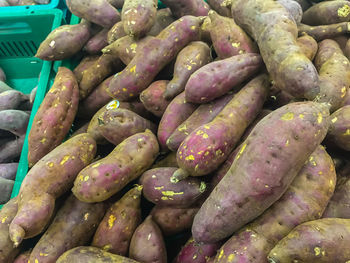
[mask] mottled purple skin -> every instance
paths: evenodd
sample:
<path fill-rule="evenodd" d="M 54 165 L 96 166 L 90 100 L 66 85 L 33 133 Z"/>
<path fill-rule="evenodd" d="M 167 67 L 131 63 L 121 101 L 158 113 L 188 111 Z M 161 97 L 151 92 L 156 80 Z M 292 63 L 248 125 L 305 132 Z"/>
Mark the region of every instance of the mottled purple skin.
<path fill-rule="evenodd" d="M 341 108 L 332 114 L 330 120 L 330 125 L 327 136 L 327 139 L 338 147 L 347 151 L 349 151 L 350 149 L 350 106 L 348 105 Z"/>
<path fill-rule="evenodd" d="M 209 0 L 207 1 L 209 5 L 209 6 L 219 14 L 222 16 L 229 17 L 231 17 L 231 8 L 230 1 L 224 0 Z"/>
<path fill-rule="evenodd" d="M 0 81 L 1 81 L 5 82 L 6 80 L 6 76 L 3 70 L 2 69 L 1 67 L 0 70 Z"/>
<path fill-rule="evenodd" d="M 175 21 L 170 9 L 168 8 L 165 8 L 157 10 L 156 17 L 154 24 L 147 34 L 147 35 L 152 36 L 156 36 L 165 28 Z"/>
<path fill-rule="evenodd" d="M 318 50 L 318 44 L 315 39 L 308 35 L 304 35 L 302 36 L 297 38 L 297 44 L 301 50 L 301 52 L 305 54 L 311 61 L 313 61 L 315 57 Z"/>
<path fill-rule="evenodd" d="M 195 214 L 199 211 L 199 207 L 182 208 L 170 207 L 165 206 L 165 207 L 156 205 L 152 210 L 151 214 L 154 221 L 160 228 L 165 236 L 169 236 L 181 233 L 182 232 L 191 228 Z"/>
<path fill-rule="evenodd" d="M 350 243 L 350 219 L 328 218 L 308 222 L 298 226 L 292 231 L 273 248 L 269 254 L 268 258 L 269 262 L 274 263 L 295 262 L 296 260 L 302 262 L 317 262 L 321 263 L 336 262 L 346 262 L 350 257 L 349 243 Z"/>
<path fill-rule="evenodd" d="M 257 47 L 246 33 L 235 23 L 234 19 L 222 16 L 221 16 L 214 11 L 210 11 L 209 16 L 211 21 L 210 34 L 213 44 L 215 51 L 220 59 L 225 59 L 234 56 L 247 53 L 258 53 Z"/>
<path fill-rule="evenodd" d="M 285 8 L 275 0 L 239 0 L 232 2 L 232 14 L 237 24 L 257 42 L 261 55 L 272 78 L 277 86 L 283 90 L 298 98 L 303 98 L 314 99 L 319 91 L 318 82 L 318 74 L 312 62 L 302 53 L 297 45 L 296 40 L 298 31 L 297 26 L 293 18 Z"/>
<path fill-rule="evenodd" d="M 50 33 L 45 40 L 41 43 L 37 52 L 35 56 L 41 59 L 50 61 L 61 60 L 69 58 L 75 54 L 82 49 L 90 37 L 90 26 L 89 22 L 82 21 L 82 22 L 76 25 L 64 25 L 59 27 Z"/>
<path fill-rule="evenodd" d="M 248 125 L 254 120 L 261 110 L 268 93 L 269 83 L 267 75 L 262 74 L 252 80 L 243 88 L 233 98 L 224 108 L 212 121 L 197 128 L 189 135 L 185 139 L 180 146 L 177 152 L 177 161 L 180 168 L 193 176 L 200 176 L 208 174 L 216 169 L 227 159 L 228 155 L 239 141 Z"/>
<path fill-rule="evenodd" d="M 20 191 L 18 200 L 19 206 L 17 214 L 10 226 L 10 236 L 16 245 L 20 244 L 23 239 L 33 237 L 42 232 L 52 217 L 55 205 L 55 200 L 70 189 L 78 172 L 91 162 L 95 156 L 96 152 L 96 144 L 92 137 L 85 133 L 77 136 L 73 137 L 57 147 L 35 164 L 23 180 Z"/>
<path fill-rule="evenodd" d="M 17 212 L 18 205 L 18 201 L 17 198 L 13 198 L 4 205 L 0 211 L 0 251 L 1 249 L 0 257 L 0 261 L 6 263 L 11 263 L 19 252 L 20 250 L 19 248 L 15 248 L 12 241 L 11 240 L 9 234 L 9 226 L 11 222 L 15 216 Z"/>
<path fill-rule="evenodd" d="M 144 36 L 148 32 L 149 32 L 152 27 L 155 23 L 157 10 L 158 2 L 157 0 L 125 0 L 122 10 L 122 19 L 125 33 L 137 39 Z"/>
<path fill-rule="evenodd" d="M 107 110 L 98 117 L 98 129 L 103 137 L 113 144 L 117 145 L 129 137 L 137 133 L 143 132 L 148 129 L 155 133 L 157 129 L 156 125 L 150 121 L 127 109 L 119 108 Z"/>
<path fill-rule="evenodd" d="M 124 30 L 123 23 L 122 21 L 121 21 L 117 23 L 108 31 L 107 36 L 107 40 L 108 44 L 112 44 L 115 41 L 122 37 L 126 36 L 126 34 Z"/>
<path fill-rule="evenodd" d="M 92 246 L 101 248 L 108 252 L 124 256 L 128 255 L 129 246 L 133 234 L 137 227 L 141 222 L 141 209 L 140 205 L 141 197 L 142 187 L 138 186 L 132 189 L 127 193 L 118 201 L 111 206 L 102 220 L 99 225 L 93 238 Z"/>
<path fill-rule="evenodd" d="M 254 121 L 249 126 L 245 131 L 241 139 L 242 143 L 247 138 L 258 123 L 265 117 L 273 111 L 267 109 L 263 109 L 258 115 Z"/>
<path fill-rule="evenodd" d="M 110 28 L 116 23 L 120 20 L 120 15 L 118 11 L 110 4 L 109 4 L 107 0 L 96 0 L 92 1 L 76 0 L 67 0 L 66 3 L 69 9 L 73 14 L 77 16 L 85 19 L 106 28 Z"/>
<path fill-rule="evenodd" d="M 25 135 L 30 115 L 23 111 L 17 110 L 0 110 L 0 129 L 3 130 L 8 131 L 12 133 L 17 136 L 21 136 Z"/>
<path fill-rule="evenodd" d="M 99 54 L 103 48 L 107 46 L 108 44 L 107 39 L 107 35 L 109 31 L 109 29 L 104 28 L 98 33 L 89 39 L 89 40 L 85 45 L 83 49 L 85 51 L 90 54 Z"/>
<path fill-rule="evenodd" d="M 143 187 L 143 194 L 146 199 L 151 202 L 157 205 L 164 206 L 173 207 L 186 208 L 191 206 L 199 200 L 206 189 L 206 183 L 196 178 L 186 178 L 177 182 L 171 180 L 172 174 L 179 168 L 173 167 L 164 167 L 162 168 L 157 168 L 146 171 L 142 176 L 141 179 Z"/>
<path fill-rule="evenodd" d="M 208 258 L 215 255 L 218 248 L 219 250 L 221 243 L 219 242 L 211 244 L 202 244 L 196 243 L 192 237 L 191 237 L 182 249 L 173 262 L 174 263 L 206 263 Z"/>
<path fill-rule="evenodd" d="M 238 85 L 256 73 L 257 73 L 263 64 L 262 60 L 259 54 L 248 53 L 231 57 L 226 59 L 213 62 L 204 66 L 192 74 L 185 87 L 186 101 L 194 103 L 205 103 L 213 100 L 225 94 Z"/>
<path fill-rule="evenodd" d="M 199 0 L 163 0 L 162 2 L 168 7 L 169 7 L 172 12 L 172 13 L 176 18 L 180 18 L 187 15 L 198 16 L 207 16 L 210 9 L 209 5 L 203 1 Z"/>
<path fill-rule="evenodd" d="M 197 242 L 214 242 L 228 236 L 261 214 L 282 196 L 306 161 L 310 154 L 314 151 L 324 138 L 327 132 L 329 124 L 329 111 L 325 105 L 313 102 L 301 102 L 286 105 L 272 112 L 256 125 L 252 132 L 244 142 L 230 169 L 202 206 L 195 218 L 192 230 L 192 234 Z"/>
<path fill-rule="evenodd" d="M 298 29 L 299 35 L 308 35 L 312 37 L 317 41 L 321 41 L 326 39 L 330 39 L 335 37 L 349 33 L 349 29 L 350 23 L 348 22 L 344 22 L 340 23 L 328 25 L 310 26 L 309 25 L 301 24 L 298 25 Z"/>
<path fill-rule="evenodd" d="M 143 90 L 147 88 L 156 76 L 168 63 L 174 59 L 179 51 L 189 43 L 199 39 L 199 31 L 202 19 L 198 17 L 189 16 L 185 16 L 176 21 L 163 30 L 157 37 L 147 41 L 147 45 L 143 45 L 139 48 L 137 53 L 124 70 L 114 77 L 109 85 L 108 90 L 114 97 L 122 101 L 130 100 L 140 94 Z"/>
<path fill-rule="evenodd" d="M 24 145 L 24 140 L 25 136 L 20 136 L 22 137 L 19 137 L 9 141 L 6 140 L 6 142 L 1 144 L 0 149 L 0 163 L 4 163 L 13 161 L 14 159 L 19 157 L 22 151 L 23 143 Z"/>
<path fill-rule="evenodd" d="M 113 56 L 108 54 L 102 54 L 98 60 L 84 71 L 83 70 L 82 78 L 79 84 L 79 92 L 80 100 L 85 99 L 92 91 L 95 88 L 100 84 L 107 78 L 114 73 L 119 71 L 122 67 L 121 61 Z"/>
<path fill-rule="evenodd" d="M 11 180 L 15 180 L 17 170 L 18 166 L 18 163 L 1 163 L 0 166 L 0 177 L 2 178 Z"/>
<path fill-rule="evenodd" d="M 145 220 L 136 230 L 131 240 L 129 251 L 129 257 L 133 259 L 141 262 L 150 263 L 167 263 L 167 256 L 165 244 L 163 238 L 161 231 L 157 225 L 152 219 L 152 216 L 148 216 Z"/>
<path fill-rule="evenodd" d="M 103 217 L 107 206 L 103 203 L 90 204 L 81 202 L 72 195 L 70 195 L 63 205 L 58 211 L 53 221 L 33 249 L 29 257 L 30 262 L 55 263 L 58 258 L 65 252 L 75 247 L 87 244 L 95 231 L 100 221 Z"/>
<path fill-rule="evenodd" d="M 211 62 L 212 60 L 210 47 L 206 43 L 199 41 L 194 41 L 181 50 L 176 59 L 173 77 L 167 87 L 165 95 L 164 93 L 165 98 L 169 100 L 173 98 L 177 95 L 184 91 L 187 82 L 191 75 L 200 68 L 205 65 Z"/>
<path fill-rule="evenodd" d="M 137 178 L 146 170 L 151 166 L 159 152 L 159 147 L 156 138 L 148 129 L 146 132 L 136 134 L 126 139 L 121 143 L 106 157 L 95 162 L 88 166 L 80 172 L 75 181 L 72 191 L 77 198 L 84 202 L 100 202 L 107 199 L 125 187 L 130 182 Z"/>
<path fill-rule="evenodd" d="M 165 151 L 168 149 L 166 145 L 167 140 L 180 124 L 182 123 L 196 110 L 197 106 L 194 104 L 186 102 L 185 97 L 185 92 L 182 92 L 171 101 L 164 113 L 158 127 L 158 135 L 157 133 L 159 143 L 163 151 Z"/>
<path fill-rule="evenodd" d="M 73 70 L 73 72 L 78 82 L 78 83 L 82 80 L 83 74 L 83 72 L 93 65 L 99 58 L 100 57 L 96 55 L 92 55 L 90 56 L 85 56 L 81 61 L 77 67 Z"/>
<path fill-rule="evenodd" d="M 334 192 L 336 177 L 334 165 L 332 160 L 323 147 L 319 146 L 311 155 L 290 186 L 284 195 L 258 218 L 235 234 L 222 246 L 216 257 L 216 262 L 225 263 L 250 262 L 261 263 L 265 263 L 267 256 L 271 249 L 295 227 L 303 223 L 320 218 Z"/>
<path fill-rule="evenodd" d="M 312 26 L 325 25 L 334 24 L 344 22 L 350 22 L 350 13 L 347 11 L 350 9 L 350 5 L 348 1 L 323 1 L 325 2 L 315 4 L 303 13 L 302 23 Z"/>
<path fill-rule="evenodd" d="M 31 167 L 43 157 L 61 143 L 69 131 L 77 112 L 79 100 L 79 87 L 74 75 L 68 68 L 60 67 L 57 74 L 53 85 L 47 93 L 38 110 L 34 118 L 28 138 L 28 159 L 29 167 Z"/>
<path fill-rule="evenodd" d="M 9 90 L 0 93 L 0 111 L 6 110 L 17 109 L 23 103 L 28 100 L 28 96 L 24 95 L 22 92 L 15 90 Z"/>
<path fill-rule="evenodd" d="M 22 253 L 17 257 L 16 258 L 13 262 L 14 263 L 28 263 L 29 258 L 31 251 L 29 250 L 27 251 L 26 251 Z"/>
<path fill-rule="evenodd" d="M 155 116 L 159 117 L 163 117 L 162 116 L 170 102 L 164 98 L 164 94 L 166 90 L 167 84 L 170 82 L 167 80 L 161 80 L 153 82 L 147 89 L 145 89 L 140 95 L 140 99 L 143 104 L 148 111 L 152 112 Z"/>
<path fill-rule="evenodd" d="M 192 114 L 190 117 L 189 117 L 180 125 L 177 128 L 171 135 L 166 142 L 168 148 L 172 151 L 176 151 L 189 134 L 193 132 L 197 128 L 211 121 L 217 116 L 233 97 L 233 94 L 227 94 L 215 100 L 205 104 L 200 105 Z"/>

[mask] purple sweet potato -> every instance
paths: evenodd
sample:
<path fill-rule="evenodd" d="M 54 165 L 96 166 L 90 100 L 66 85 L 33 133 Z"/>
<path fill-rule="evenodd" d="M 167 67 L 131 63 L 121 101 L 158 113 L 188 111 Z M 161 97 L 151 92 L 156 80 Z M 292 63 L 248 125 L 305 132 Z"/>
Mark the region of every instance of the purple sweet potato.
<path fill-rule="evenodd" d="M 347 151 L 349 151 L 350 149 L 350 106 L 348 105 L 341 108 L 334 112 L 331 116 L 331 120 L 327 136 L 327 139 L 338 147 Z"/>
<path fill-rule="evenodd" d="M 164 95 L 165 98 L 169 100 L 173 98 L 180 93 L 184 91 L 186 83 L 192 74 L 197 70 L 203 66 L 211 62 L 212 60 L 211 54 L 211 50 L 207 44 L 203 42 L 199 41 L 194 41 L 181 50 L 176 59 L 174 70 L 173 78 L 169 83 L 166 89 L 166 93 Z"/>
<path fill-rule="evenodd" d="M 210 9 L 209 5 L 203 1 L 201 0 L 163 0 L 162 2 L 168 7 L 169 7 L 172 12 L 172 13 L 176 18 L 180 18 L 187 15 L 200 16 L 207 16 Z"/>
<path fill-rule="evenodd" d="M 242 143 L 250 134 L 256 125 L 265 117 L 273 111 L 267 109 L 263 109 L 258 115 L 256 118 L 249 126 L 245 131 L 241 138 Z"/>
<path fill-rule="evenodd" d="M 303 24 L 299 24 L 298 27 L 299 36 L 307 34 L 314 38 L 317 41 L 321 41 L 325 39 L 328 39 L 336 37 L 350 32 L 350 23 L 348 22 L 344 22 L 340 23 L 328 25 L 312 26 L 311 26 Z"/>
<path fill-rule="evenodd" d="M 122 19 L 125 33 L 137 39 L 144 36 L 151 29 L 155 22 L 158 4 L 158 0 L 125 0 L 122 10 Z"/>
<path fill-rule="evenodd" d="M 19 157 L 22 151 L 23 143 L 24 145 L 24 140 L 25 136 L 20 136 L 22 137 L 15 137 L 17 138 L 11 140 L 4 143 L 0 146 L 0 163 L 3 163 L 10 162 Z"/>
<path fill-rule="evenodd" d="M 161 147 L 164 152 L 167 148 L 166 143 L 168 139 L 178 126 L 182 123 L 196 110 L 197 106 L 191 103 L 186 102 L 185 97 L 185 92 L 182 92 L 177 96 L 173 99 L 166 109 L 159 124 L 158 129 L 158 140 Z"/>
<path fill-rule="evenodd" d="M 10 235 L 16 246 L 20 244 L 24 238 L 29 238 L 35 236 L 43 231 L 53 214 L 56 199 L 70 189 L 78 172 L 91 162 L 95 156 L 96 150 L 96 144 L 92 137 L 85 133 L 77 136 L 73 137 L 57 147 L 37 162 L 28 173 L 24 179 L 21 186 L 18 202 L 19 206 L 17 214 L 11 223 L 10 228 Z"/>
<path fill-rule="evenodd" d="M 167 255 L 165 245 L 161 231 L 157 225 L 152 219 L 152 216 L 148 216 L 142 224 L 135 231 L 131 240 L 129 251 L 129 257 L 138 261 L 146 263 L 167 263 Z"/>
<path fill-rule="evenodd" d="M 180 181 L 176 180 L 172 180 L 172 174 L 179 168 L 173 167 L 164 167 L 160 168 L 157 168 L 146 171 L 142 176 L 140 180 L 143 186 L 143 194 L 146 199 L 151 202 L 157 205 L 164 206 L 185 208 L 191 206 L 201 198 L 206 189 L 206 183 L 196 178 L 186 178 Z"/>
<path fill-rule="evenodd" d="M 247 262 L 265 263 L 267 255 L 273 247 L 295 227 L 303 223 L 320 218 L 330 199 L 334 191 L 336 178 L 335 168 L 331 158 L 322 146 L 318 146 L 318 148 L 313 152 L 288 189 L 280 199 L 263 214 L 258 218 L 235 234 L 222 246 L 216 257 L 216 262 L 228 263 Z"/>
<path fill-rule="evenodd" d="M 209 0 L 207 1 L 209 5 L 209 6 L 219 14 L 222 16 L 229 17 L 231 17 L 231 0 Z"/>
<path fill-rule="evenodd" d="M 75 181 L 72 191 L 77 198 L 85 202 L 100 202 L 107 199 L 119 191 L 130 182 L 137 178 L 152 165 L 159 151 L 159 147 L 155 136 L 148 130 L 146 132 L 136 134 L 126 139 L 121 143 L 106 157 L 91 164 L 81 171 Z"/>
<path fill-rule="evenodd" d="M 110 28 L 116 23 L 120 20 L 120 15 L 118 11 L 110 4 L 109 4 L 107 0 L 96 0 L 87 2 L 83 0 L 67 0 L 66 3 L 69 9 L 73 14 L 77 16 L 85 19 L 106 28 Z"/>
<path fill-rule="evenodd" d="M 252 53 L 248 53 L 231 57 L 226 59 L 213 62 L 204 66 L 192 74 L 185 87 L 186 101 L 194 103 L 205 103 L 213 100 L 227 93 L 233 88 L 249 78 L 257 72 L 263 64 L 260 55 Z"/>
<path fill-rule="evenodd" d="M 70 250 L 64 253 L 57 261 L 57 263 L 105 263 L 109 262 L 122 263 L 140 263 L 136 261 L 125 257 L 124 257 L 110 253 L 98 248 L 92 247 L 86 247 L 80 246 L 82 247 L 77 247 Z"/>
<path fill-rule="evenodd" d="M 216 53 L 220 59 L 224 59 L 241 54 L 250 53 L 257 53 L 258 51 L 256 44 L 252 41 L 248 35 L 235 23 L 234 19 L 222 16 L 211 10 L 209 13 L 209 15 L 211 22 L 210 34 L 213 44 Z"/>
<path fill-rule="evenodd" d="M 204 124 L 208 123 L 214 119 L 222 110 L 233 97 L 233 94 L 227 94 L 215 100 L 205 104 L 200 105 L 192 114 L 190 117 L 189 117 L 180 125 L 177 128 L 171 135 L 166 142 L 168 148 L 172 151 L 176 151 L 187 136 L 197 128 Z"/>
<path fill-rule="evenodd" d="M 66 199 L 66 200 L 62 207 L 58 211 L 53 221 L 33 249 L 29 257 L 30 262 L 53 263 L 65 252 L 75 247 L 87 244 L 95 231 L 100 221 L 103 217 L 105 212 L 106 206 L 104 203 L 98 203 L 92 204 L 81 202 L 72 195 Z"/>
<path fill-rule="evenodd" d="M 305 54 L 307 58 L 309 58 L 312 62 L 315 57 L 318 50 L 318 45 L 315 39 L 308 35 L 304 35 L 298 38 L 297 39 L 297 44 L 301 50 L 301 52 Z"/>
<path fill-rule="evenodd" d="M 307 98 L 311 100 L 315 98 L 319 91 L 318 82 L 318 74 L 313 64 L 301 51 L 296 42 L 297 34 L 297 26 L 294 20 L 287 10 L 279 3 L 273 0 L 237 0 L 232 2 L 232 14 L 237 24 L 243 28 L 257 43 L 259 47 L 261 55 L 272 78 L 278 87 L 297 98 Z"/>
<path fill-rule="evenodd" d="M 141 133 L 148 129 L 155 133 L 157 129 L 156 125 L 150 121 L 127 109 L 119 108 L 104 111 L 98 118 L 98 129 L 102 136 L 110 142 L 115 145 L 117 145 L 129 137 L 137 133 Z"/>
<path fill-rule="evenodd" d="M 173 17 L 171 12 L 169 8 L 165 8 L 157 10 L 156 16 L 154 24 L 147 34 L 147 35 L 152 36 L 156 36 L 165 28 L 175 21 L 174 17 Z"/>
<path fill-rule="evenodd" d="M 162 116 L 170 102 L 164 98 L 164 94 L 166 90 L 168 82 L 170 81 L 164 80 L 160 80 L 154 82 L 146 89 L 140 94 L 140 99 L 143 104 L 148 111 L 152 112 L 155 116 L 159 117 L 163 117 Z"/>
<path fill-rule="evenodd" d="M 334 24 L 344 22 L 350 22 L 350 3 L 347 1 L 343 1 L 337 0 L 339 1 L 323 1 L 322 3 L 318 3 L 314 5 L 304 12 L 302 19 L 302 23 L 312 26 L 325 25 Z"/>
<path fill-rule="evenodd" d="M 38 50 L 35 56 L 41 59 L 46 60 L 61 60 L 69 58 L 75 54 L 83 48 L 85 44 L 90 38 L 90 24 L 87 20 L 82 20 L 79 24 L 75 25 L 64 25 L 59 27 L 50 33 L 46 38 L 40 45 Z"/>
<path fill-rule="evenodd" d="M 204 244 L 196 243 L 194 239 L 191 237 L 182 249 L 175 259 L 173 263 L 206 263 L 208 258 L 212 257 L 210 256 L 215 256 L 217 249 L 219 249 L 221 244 L 220 242 L 215 243 L 211 244 Z"/>
<path fill-rule="evenodd" d="M 350 219 L 328 218 L 307 222 L 298 226 L 292 231 L 273 248 L 269 254 L 268 259 L 270 263 L 283 263 L 299 261 L 300 262 L 316 262 L 320 263 L 337 262 L 347 262 L 350 258 L 350 252 L 349 248 L 350 238 Z"/>
<path fill-rule="evenodd" d="M 191 228 L 195 214 L 199 211 L 199 207 L 180 208 L 163 206 L 156 205 L 151 212 L 152 218 L 157 225 L 159 226 L 165 236 L 169 236 L 181 233 L 182 232 Z"/>
<path fill-rule="evenodd" d="M 108 252 L 124 256 L 128 254 L 129 247 L 132 236 L 137 227 L 141 222 L 141 210 L 140 206 L 142 186 L 136 186 L 128 192 L 118 201 L 110 207 L 103 219 L 100 223 L 95 234 L 92 242 L 92 246 L 98 247 Z"/>
<path fill-rule="evenodd" d="M 189 43 L 192 41 L 198 40 L 200 36 L 200 30 L 199 29 L 202 22 L 202 18 L 191 16 L 185 16 L 171 24 L 166 28 L 156 37 L 147 41 L 147 45 L 143 45 L 138 49 L 137 53 L 124 70 L 113 78 L 107 90 L 114 97 L 122 101 L 129 100 L 140 94 L 143 90 L 147 88 L 156 76 L 168 63 L 174 59 L 179 51 Z"/>
<path fill-rule="evenodd" d="M 17 257 L 16 258 L 13 262 L 14 263 L 26 263 L 30 262 L 28 261 L 30 256 L 31 250 L 28 250 L 22 253 Z"/>
<path fill-rule="evenodd" d="M 256 125 L 252 132 L 244 142 L 229 171 L 219 183 L 202 206 L 195 218 L 192 230 L 193 237 L 199 242 L 215 242 L 228 236 L 261 214 L 282 196 L 307 159 L 325 137 L 329 124 L 329 112 L 327 106 L 314 102 L 301 102 L 286 105 L 272 112 Z"/>
<path fill-rule="evenodd" d="M 34 118 L 28 138 L 28 159 L 29 167 L 31 167 L 39 160 L 61 143 L 69 131 L 76 114 L 78 106 L 79 96 L 78 84 L 72 71 L 71 72 L 68 68 L 60 67 L 56 76 L 54 84 L 46 95 L 37 112 Z"/>
<path fill-rule="evenodd" d="M 22 92 L 15 90 L 9 90 L 1 93 L 0 94 L 0 111 L 5 110 L 19 109 L 17 108 L 24 102 L 28 100 L 28 96 L 24 95 Z"/>
<path fill-rule="evenodd" d="M 180 170 L 175 173 L 177 174 L 185 173 L 194 176 L 200 176 L 208 174 L 216 169 L 226 160 L 228 156 L 240 139 L 248 125 L 254 120 L 261 110 L 268 93 L 269 83 L 267 75 L 261 74 L 248 83 L 240 92 L 236 94 L 218 115 L 210 122 L 199 127 L 186 137 L 180 146 L 177 152 L 177 160 Z"/>
<path fill-rule="evenodd" d="M 30 115 L 24 112 L 25 111 L 15 110 L 3 110 L 1 111 L 0 112 L 0 129 L 2 130 L 9 131 L 15 135 L 17 136 L 21 136 L 25 135 Z"/>
<path fill-rule="evenodd" d="M 109 31 L 109 29 L 104 28 L 98 33 L 90 38 L 88 42 L 85 45 L 83 49 L 85 51 L 90 54 L 99 54 L 103 48 L 107 46 L 108 44 L 107 39 L 107 35 Z"/>
<path fill-rule="evenodd" d="M 8 179 L 11 180 L 15 180 L 16 175 L 18 167 L 18 163 L 1 163 L 0 166 L 0 178 Z"/>
<path fill-rule="evenodd" d="M 1 67 L 0 69 L 0 81 L 5 82 L 6 80 L 6 76 L 3 70 L 2 69 Z"/>
<path fill-rule="evenodd" d="M 123 23 L 122 21 L 121 21 L 117 23 L 108 31 L 107 36 L 107 40 L 108 44 L 112 44 L 115 41 L 122 37 L 126 36 L 126 34 L 124 30 Z"/>

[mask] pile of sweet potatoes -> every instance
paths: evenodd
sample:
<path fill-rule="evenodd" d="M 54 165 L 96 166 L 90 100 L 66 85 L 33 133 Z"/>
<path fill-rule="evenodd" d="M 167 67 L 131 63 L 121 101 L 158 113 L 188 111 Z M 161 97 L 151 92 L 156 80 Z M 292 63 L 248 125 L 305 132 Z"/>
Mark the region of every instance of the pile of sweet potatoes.
<path fill-rule="evenodd" d="M 156 0 L 66 0 L 69 11 L 83 19 L 76 25 L 64 25 L 50 33 L 40 46 L 36 56 L 51 61 L 81 57 L 81 61 L 76 68 L 60 67 L 53 84 L 37 112 L 28 139 L 30 169 L 23 182 L 18 196 L 8 202 L 0 212 L 0 259 L 4 262 L 84 263 L 89 262 L 165 263 L 320 262 L 350 262 L 349 246 L 350 238 L 350 38 L 349 34 L 350 6 L 349 1 L 263 0 L 201 0 L 161 1 L 168 8 L 160 10 Z M 10 131 L 18 136 L 23 131 L 17 127 Z"/>

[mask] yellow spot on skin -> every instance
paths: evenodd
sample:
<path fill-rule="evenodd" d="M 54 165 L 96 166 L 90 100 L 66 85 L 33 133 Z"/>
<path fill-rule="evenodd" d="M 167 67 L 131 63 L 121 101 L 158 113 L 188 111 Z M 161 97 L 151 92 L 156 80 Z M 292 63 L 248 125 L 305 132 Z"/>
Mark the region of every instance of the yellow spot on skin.
<path fill-rule="evenodd" d="M 84 179 L 85 182 L 89 180 L 89 176 L 85 176 Z"/>
<path fill-rule="evenodd" d="M 39 263 L 39 260 L 37 259 L 36 258 L 34 262 L 36 263 Z"/>
<path fill-rule="evenodd" d="M 136 71 L 136 65 L 130 69 L 131 74 L 132 73 L 135 73 Z"/>
<path fill-rule="evenodd" d="M 196 135 L 202 135 L 204 132 L 201 130 L 200 130 L 196 132 Z"/>
<path fill-rule="evenodd" d="M 70 157 L 71 156 L 67 155 L 66 156 L 65 155 L 60 163 L 60 165 L 64 165 L 69 159 Z"/>
<path fill-rule="evenodd" d="M 183 132 L 181 131 L 186 131 L 187 129 L 187 125 L 185 124 L 181 126 L 178 128 L 178 131 Z"/>
<path fill-rule="evenodd" d="M 48 254 L 40 252 L 39 255 L 44 257 L 48 256 Z"/>
<path fill-rule="evenodd" d="M 209 155 L 209 151 L 206 151 L 204 155 L 206 156 Z"/>
<path fill-rule="evenodd" d="M 192 70 L 192 66 L 188 65 L 190 66 L 187 66 L 187 68 L 189 71 Z"/>
<path fill-rule="evenodd" d="M 345 133 L 342 135 L 347 135 L 345 136 L 350 135 L 350 129 L 347 129 Z"/>
<path fill-rule="evenodd" d="M 42 138 L 40 142 L 43 144 L 45 143 L 47 139 L 46 138 Z"/>
<path fill-rule="evenodd" d="M 128 90 L 125 88 L 121 89 L 125 92 Z"/>
<path fill-rule="evenodd" d="M 222 249 L 221 248 L 219 255 L 218 260 L 222 260 L 220 259 L 222 258 L 224 254 L 224 250 Z"/>
<path fill-rule="evenodd" d="M 209 137 L 207 133 L 204 133 L 203 136 L 204 139 L 207 139 Z"/>
<path fill-rule="evenodd" d="M 209 130 L 210 128 L 210 126 L 208 125 L 204 125 L 204 128 Z"/>
<path fill-rule="evenodd" d="M 334 119 L 333 117 L 332 121 L 331 119 L 332 123 L 334 123 L 338 120 L 336 116 Z"/>
<path fill-rule="evenodd" d="M 323 120 L 323 117 L 321 113 L 319 111 L 317 120 L 319 124 L 321 124 Z"/>
<path fill-rule="evenodd" d="M 235 256 L 234 254 L 230 254 L 228 257 L 228 262 L 232 262 L 234 260 Z"/>
<path fill-rule="evenodd" d="M 155 190 L 160 190 L 164 189 L 164 186 L 159 186 L 161 187 L 154 187 Z"/>
<path fill-rule="evenodd" d="M 92 168 L 96 168 L 100 166 L 101 164 L 102 163 L 97 163 L 91 166 Z"/>
<path fill-rule="evenodd" d="M 53 167 L 54 165 L 54 163 L 53 162 L 49 162 L 46 164 L 50 167 Z"/>
<path fill-rule="evenodd" d="M 345 97 L 345 96 L 347 92 L 347 88 L 345 87 L 344 86 L 341 90 L 342 94 L 341 96 L 342 98 Z"/>
<path fill-rule="evenodd" d="M 6 216 L 0 221 L 4 224 L 5 223 L 8 217 Z"/>
<path fill-rule="evenodd" d="M 162 191 L 162 194 L 165 196 L 171 196 L 182 195 L 185 193 L 183 192 L 179 192 L 177 193 L 173 191 Z"/>
<path fill-rule="evenodd" d="M 224 155 L 221 149 L 220 149 L 216 151 L 216 155 L 219 156 L 220 155 Z"/>
<path fill-rule="evenodd" d="M 134 54 L 136 52 L 137 44 L 136 43 L 132 43 L 130 46 L 130 47 L 132 50 Z"/>
<path fill-rule="evenodd" d="M 285 144 L 285 146 L 287 146 L 288 148 L 289 144 L 289 140 L 287 140 Z"/>
<path fill-rule="evenodd" d="M 87 221 L 89 216 L 89 213 L 86 213 L 84 216 L 84 220 Z"/>
<path fill-rule="evenodd" d="M 234 42 L 233 44 L 232 42 L 232 47 L 238 48 L 239 47 L 240 47 L 241 44 L 238 42 Z"/>
<path fill-rule="evenodd" d="M 236 159 L 238 160 L 244 151 L 245 151 L 247 144 L 244 144 L 241 149 L 237 155 Z"/>
<path fill-rule="evenodd" d="M 339 17 L 347 17 L 350 13 L 350 6 L 346 4 L 343 7 L 339 8 L 337 12 Z"/>
<path fill-rule="evenodd" d="M 332 188 L 334 185 L 334 181 L 332 180 L 330 180 L 329 183 Z"/>
<path fill-rule="evenodd" d="M 294 114 L 290 112 L 285 114 L 281 117 L 281 120 L 288 121 L 295 119 L 294 118 Z"/>
<path fill-rule="evenodd" d="M 115 223 L 116 217 L 114 215 L 110 215 L 108 221 L 108 225 L 109 229 L 113 229 L 112 228 L 114 225 L 114 221 Z"/>
<path fill-rule="evenodd" d="M 315 256 L 319 256 L 321 253 L 321 249 L 318 247 L 316 247 L 314 248 Z"/>
<path fill-rule="evenodd" d="M 318 174 L 321 175 L 324 173 L 321 171 L 319 171 Z"/>
<path fill-rule="evenodd" d="M 198 163 L 195 167 L 195 171 L 198 171 L 199 167 L 199 165 Z"/>
<path fill-rule="evenodd" d="M 304 119 L 304 115 L 303 114 L 299 114 L 299 118 L 302 119 Z"/>
<path fill-rule="evenodd" d="M 196 28 L 196 26 L 191 26 L 191 30 L 195 30 Z"/>
<path fill-rule="evenodd" d="M 194 156 L 192 155 L 190 155 L 185 158 L 186 161 L 191 160 L 195 160 Z"/>

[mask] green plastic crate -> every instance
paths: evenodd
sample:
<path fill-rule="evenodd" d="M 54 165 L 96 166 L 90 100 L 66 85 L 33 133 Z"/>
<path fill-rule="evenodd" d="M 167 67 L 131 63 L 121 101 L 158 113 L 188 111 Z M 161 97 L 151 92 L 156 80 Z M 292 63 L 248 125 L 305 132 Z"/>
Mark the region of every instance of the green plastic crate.
<path fill-rule="evenodd" d="M 36 96 L 32 110 L 25 140 L 21 155 L 11 198 L 17 196 L 22 182 L 28 170 L 27 154 L 28 152 L 28 135 L 34 116 L 38 109 L 49 87 L 50 80 L 55 77 L 52 71 L 53 62 L 43 61 L 37 58 L 33 57 L 41 43 L 51 31 L 61 25 L 63 15 L 61 10 L 55 9 L 51 10 L 30 10 L 14 12 L 0 13 L 0 66 L 4 71 L 7 77 L 6 83 L 15 89 L 23 92 L 29 94 L 33 88 L 38 87 Z"/>

